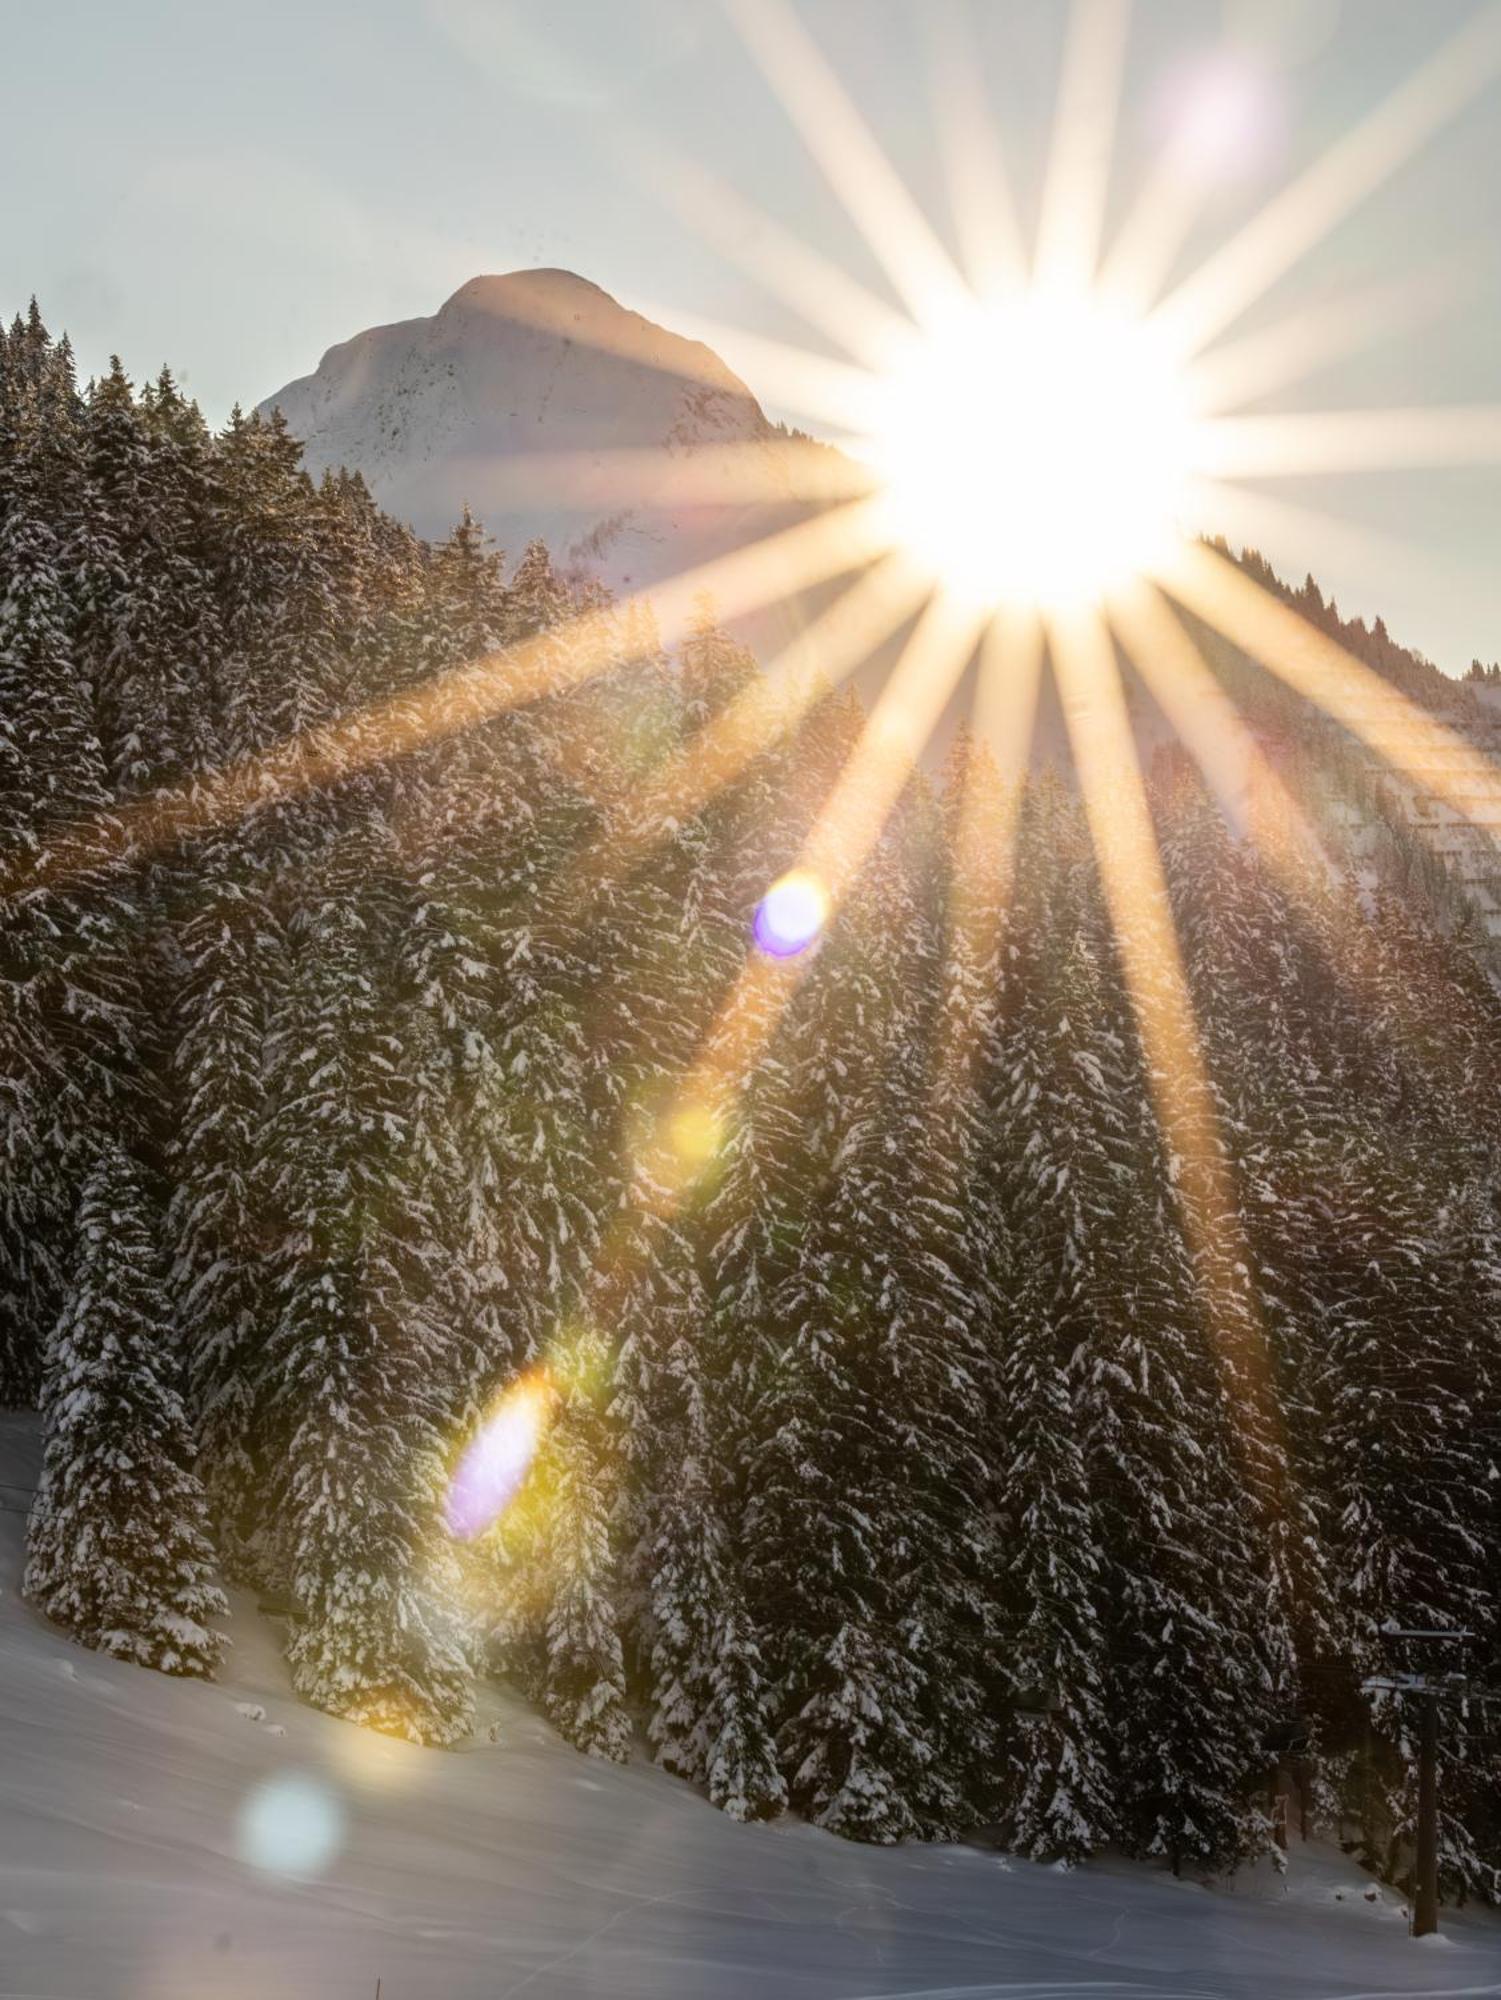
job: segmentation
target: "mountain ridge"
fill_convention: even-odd
[[[467,506],[504,548],[544,539],[567,569],[591,574],[614,589],[650,587],[678,569],[711,559],[791,517],[799,504],[777,455],[779,433],[745,383],[708,347],[662,328],[577,273],[546,267],[470,278],[431,315],[369,328],[327,349],[316,369],[265,398],[259,410],[279,412],[304,445],[305,462],[314,476],[343,467],[361,472],[378,503],[431,539],[445,535]],[[749,448],[756,485],[773,500],[704,502],[683,490],[695,455],[725,447]],[[609,456],[634,453],[630,492],[611,487]],[[549,461],[546,491],[538,489],[538,459]]]

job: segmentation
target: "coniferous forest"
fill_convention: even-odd
[[[670,658],[638,609],[590,608],[619,637],[614,666],[587,678],[569,656],[579,598],[539,546],[501,556],[469,518],[432,546],[381,514],[356,476],[311,484],[281,423],[237,415],[215,436],[167,374],[136,392],[119,368],[84,389],[33,308],[0,344],[0,1395],[43,1411],[46,1471],[30,1520],[27,1596],[82,1642],[176,1674],[213,1674],[229,1637],[223,1581],[251,1585],[282,1619],[298,1691],[335,1714],[441,1746],[465,1734],[477,1675],[511,1678],[579,1749],[620,1759],[635,1741],[739,1818],[794,1810],[839,1833],[876,1842],[990,1826],[1018,1853],[1077,1861],[1104,1847],[1217,1869],[1270,1845],[1273,1773],[1291,1769],[1310,1818],[1399,1874],[1411,1849],[1413,1716],[1361,1682],[1391,1664],[1381,1627],[1468,1628],[1494,1661],[1501,1630],[1501,999],[1462,923],[1393,823],[1378,873],[1232,829],[1181,756],[1156,759],[1151,799],[1234,1207],[1215,1240],[1236,1248],[1207,1289],[1082,809],[1065,772],[1039,771],[1015,799],[968,738],[907,790],[816,952],[766,983],[778,1015],[688,1183],[666,1199],[651,1143],[743,967],[756,899],[792,863],[862,724],[855,693],[833,691],[701,808],[642,824],[647,775],[759,674],[708,606]],[[472,1543],[448,1533],[442,1500],[457,1454],[498,1391],[545,1366],[556,1413],[514,1506]],[[1445,1717],[1443,1867],[1450,1892],[1501,1895],[1501,1724],[1479,1703]],[[558,671],[457,728],[442,712],[449,675],[528,640]],[[1287,766],[1306,799],[1358,778],[1309,736]],[[236,772],[234,812],[204,807]]]

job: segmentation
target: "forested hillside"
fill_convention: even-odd
[[[86,1643],[180,1673],[215,1668],[221,1568],[285,1609],[296,1686],[332,1712],[438,1744],[464,1734],[477,1673],[512,1676],[581,1749],[623,1757],[640,1722],[656,1756],[738,1817],[795,1808],[837,1832],[878,1841],[994,1823],[1022,1853],[1078,1859],[1104,1845],[1218,1867],[1268,1843],[1267,1781],[1292,1744],[1309,1808],[1384,1865],[1400,1864],[1412,1804],[1402,1708],[1359,1684],[1390,1660],[1380,1625],[1474,1628],[1481,1660],[1501,1642],[1501,1001],[1465,941],[1421,896],[1369,887],[1272,827],[1263,846],[1234,837],[1182,759],[1159,760],[1152,801],[1230,1171],[1236,1256],[1207,1307],[1081,807],[1063,776],[1034,778],[1015,819],[985,754],[961,738],[937,783],[914,779],[824,940],[767,988],[783,1011],[682,1188],[658,1186],[654,1133],[743,964],[756,899],[789,863],[861,726],[854,695],[834,692],[703,809],[643,823],[644,777],[758,674],[708,608],[671,660],[638,610],[619,614],[609,670],[581,678],[571,600],[539,545],[507,562],[469,519],[432,546],[380,515],[357,478],[310,484],[280,423],[236,417],[215,437],[166,375],[136,394],[118,369],[83,392],[34,311],[5,337],[0,372],[0,1393],[43,1407],[50,1441],[31,1528],[27,1594]],[[463,1545],[446,1532],[441,1496],[456,1454],[498,1388],[545,1364],[559,1404],[533,1474],[497,1530]],[[1446,1715],[1444,1864],[1451,1887],[1501,1889],[1501,1740],[1477,1704]],[[451,729],[439,677],[528,638],[556,659],[558,688]]]

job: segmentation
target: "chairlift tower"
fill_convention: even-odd
[[[1437,1770],[1439,1735],[1439,1704],[1442,1698],[1463,1699],[1478,1692],[1460,1671],[1432,1672],[1419,1669],[1369,1677],[1361,1684],[1365,1692],[1386,1692],[1422,1703],[1419,1742],[1419,1783],[1415,1880],[1410,1930],[1413,1936],[1429,1935],[1438,1929],[1438,1835]],[[1467,1629],[1408,1630],[1389,1625],[1381,1627],[1381,1637],[1387,1642],[1420,1649],[1432,1649],[1435,1659],[1452,1658],[1442,1652],[1443,1647],[1466,1647],[1476,1636]]]

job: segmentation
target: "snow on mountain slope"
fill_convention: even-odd
[[[242,1592],[235,1599],[229,1676],[216,1686],[173,1680],[74,1648],[18,1599],[24,1511],[38,1460],[34,1418],[0,1415],[0,2000],[335,2000],[429,2000],[566,2000],[596,1995],[616,2000],[826,2000],[884,1995],[957,2000],[1379,2000],[1379,1996],[1501,1995],[1501,1927],[1481,1915],[1446,1916],[1446,1937],[1412,1943],[1394,1899],[1328,1849],[1296,1849],[1286,1888],[1265,1876],[1215,1890],[1121,1863],[1062,1874],[966,1847],[862,1850],[794,1822],[740,1828],[647,1763],[607,1767],[582,1760],[512,1696],[491,1690],[477,1737],[445,1753],[385,1740],[302,1707],[291,1697],[274,1632]],[[297,1879],[251,1864],[245,1842],[257,1831],[276,1853],[307,1833],[320,1800],[342,1827],[327,1863]]]
[[[314,374],[287,385],[260,406],[281,409],[314,474],[343,465],[362,472],[381,505],[428,537],[446,535],[467,502],[502,547],[513,553],[539,534],[565,564],[588,569],[616,588],[644,586],[786,522],[793,511],[770,425],[747,387],[708,349],[625,309],[600,288],[568,272],[546,269],[474,278],[432,316],[368,330],[329,350]],[[684,495],[695,461],[727,447],[747,457],[775,501],[703,505]],[[642,453],[624,486],[610,476],[608,455]],[[554,463],[543,479],[534,461],[578,455],[577,469],[564,481]]]

